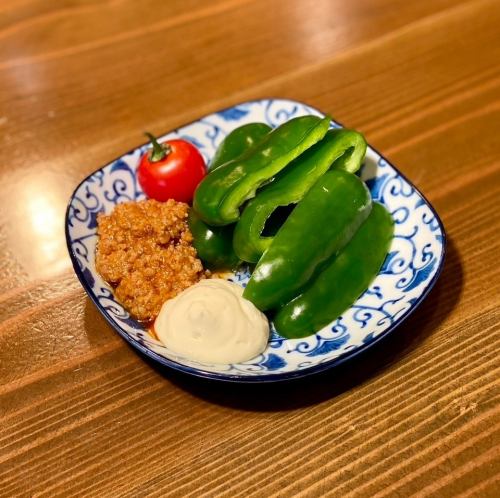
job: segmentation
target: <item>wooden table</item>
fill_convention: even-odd
[[[399,496],[500,496],[499,321],[499,160],[500,4],[494,0],[316,0],[179,0],[163,1],[3,0],[0,4],[0,224],[0,496],[185,496]],[[365,133],[369,142],[392,160],[429,197],[444,221],[449,238],[447,260],[438,284],[418,311],[389,338],[361,358],[326,374],[290,384],[254,388],[202,382],[154,367],[136,354],[105,322],[88,299],[70,267],[63,232],[65,206],[75,185],[93,170],[143,141],[142,130],[160,133],[225,106],[263,96],[291,97],[317,106],[340,121]]]

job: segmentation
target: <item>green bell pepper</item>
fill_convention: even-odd
[[[230,132],[224,139],[218,147],[213,158],[209,164],[209,170],[213,171],[222,165],[242,155],[247,150],[258,142],[273,129],[265,123],[250,123],[239,127]]]
[[[274,324],[279,334],[287,338],[300,338],[313,334],[335,319],[353,304],[356,300],[368,287],[379,271],[387,254],[393,235],[394,230],[392,217],[384,207],[377,203],[373,203],[371,213],[339,255],[331,260],[317,277],[308,284],[303,293],[279,309],[274,318]]]
[[[333,170],[323,174],[294,209],[274,238],[273,242],[260,259],[242,295],[251,301],[262,311],[272,309],[282,305],[298,295],[303,288],[329,258],[336,254],[345,246],[368,215],[371,209],[371,196],[365,184],[355,175],[341,170]]]
[[[307,149],[323,138],[329,128],[330,118],[326,117],[322,119],[315,116],[303,116],[290,120],[273,130],[241,156],[222,165],[209,173],[200,183],[195,192],[193,206],[202,220],[211,225],[225,225],[236,222],[240,215],[239,207],[247,200],[254,197],[256,190],[263,184],[271,181],[278,172]]]
[[[333,164],[333,168],[340,169],[354,173],[359,169],[366,153],[366,142],[363,136],[358,132],[345,129],[329,130],[324,138],[306,151],[278,174],[272,183],[262,188],[256,197],[249,201],[235,227],[233,244],[235,251],[239,258],[247,262],[256,263],[273,241],[273,236],[261,236],[267,221],[279,206],[285,206],[299,202],[314,184]]]
[[[234,251],[232,243],[234,224],[221,227],[212,227],[203,222],[192,208],[190,210],[188,221],[189,227],[194,239],[193,244],[200,258],[208,268],[213,270],[230,269],[235,269],[240,261]],[[237,128],[228,134],[218,147],[210,164],[210,170],[215,169],[225,163],[238,157],[273,129],[264,123],[251,123]]]
[[[189,228],[193,236],[193,244],[199,257],[210,270],[219,270],[224,269],[231,270],[236,268],[240,261],[234,251],[232,242],[234,225],[230,225],[221,227],[210,227],[201,220],[193,209],[190,209],[188,219]]]

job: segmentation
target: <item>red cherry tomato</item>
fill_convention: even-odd
[[[162,144],[158,143],[154,136],[148,133],[146,135],[150,138],[153,146],[152,150],[148,150],[141,158],[137,171],[138,180],[141,187],[148,197],[161,201],[172,199],[181,202],[191,203],[194,191],[206,173],[205,161],[195,146],[185,140],[177,139],[169,140]]]

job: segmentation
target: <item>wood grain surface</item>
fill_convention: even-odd
[[[107,0],[0,0],[0,496],[199,497],[337,496],[376,497],[388,496],[500,497],[499,269],[500,127],[500,3],[495,0],[212,0]],[[319,107],[349,127],[357,128],[422,190],[440,214],[450,239],[443,274],[423,305],[395,333],[360,358],[332,371],[305,380],[271,386],[235,386],[194,380],[154,366],[127,346],[97,313],[72,272],[65,245],[63,225],[65,207],[73,188],[89,173],[140,142],[144,128],[159,134],[204,114],[241,101],[267,96],[288,97]]]

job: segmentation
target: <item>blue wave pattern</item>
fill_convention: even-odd
[[[399,320],[418,303],[438,270],[443,257],[444,236],[431,208],[410,183],[405,180],[387,161],[370,148],[360,175],[366,182],[374,199],[387,207],[395,220],[395,236],[382,270],[370,287],[342,316],[312,336],[302,340],[284,340],[272,327],[269,345],[266,351],[253,361],[231,365],[214,365],[200,364],[177,356],[149,335],[114,298],[112,291],[95,270],[96,226],[99,213],[109,213],[117,203],[146,198],[136,180],[136,168],[141,155],[147,146],[141,146],[98,171],[81,184],[72,198],[68,213],[67,226],[72,255],[93,298],[118,331],[138,348],[151,354],[155,359],[173,366],[180,363],[184,369],[238,377],[287,374],[333,361],[342,355],[371,342]],[[220,142],[234,128],[250,122],[263,121],[274,127],[294,117],[307,114],[322,116],[320,112],[303,104],[287,100],[269,99],[243,104],[215,113],[159,138],[184,138],[197,146],[208,163]],[[250,275],[248,268],[242,268],[230,278],[245,287]],[[332,121],[332,128],[340,127],[339,123]]]

